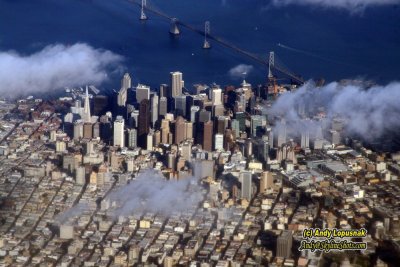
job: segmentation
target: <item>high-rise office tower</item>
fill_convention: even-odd
[[[212,121],[208,121],[204,123],[203,124],[203,138],[202,142],[203,146],[203,149],[207,151],[212,151],[213,143],[213,123]]]
[[[168,136],[170,132],[170,124],[169,120],[163,119],[161,123],[161,141],[163,144],[167,144],[168,142]]]
[[[184,95],[180,95],[175,97],[175,112],[176,116],[179,116],[186,117],[186,96]]]
[[[150,87],[142,84],[138,84],[138,86],[136,88],[136,101],[137,103],[141,103],[141,101],[145,99],[149,100],[150,98]]]
[[[104,95],[96,95],[93,100],[94,104],[93,114],[97,116],[99,116],[103,115],[106,111],[109,103],[108,102],[108,97]]]
[[[183,117],[179,116],[178,116],[175,122],[175,129],[174,133],[175,137],[175,142],[176,144],[180,144],[181,142],[185,140],[185,120]]]
[[[254,115],[252,116],[251,117],[251,134],[253,137],[260,136],[263,134],[263,129],[266,125],[266,120],[265,116],[259,115]]]
[[[246,114],[243,112],[236,112],[235,114],[235,118],[239,123],[239,127],[240,131],[244,132],[246,129]]]
[[[110,121],[109,120],[108,116],[104,115],[100,117],[100,137],[104,142],[108,144],[112,136],[112,126]]]
[[[147,134],[146,149],[149,150],[153,150],[154,133],[153,131],[152,131],[151,131]]]
[[[100,137],[100,124],[99,122],[95,122],[97,123],[93,124],[93,138],[95,138],[95,139]]]
[[[191,106],[190,111],[190,121],[193,123],[197,122],[198,120],[200,108],[199,106]]]
[[[154,132],[154,139],[153,144],[154,146],[158,146],[161,142],[161,132],[158,130]]]
[[[136,148],[137,146],[137,130],[135,129],[128,129],[127,135],[128,143],[128,147],[131,148]]]
[[[281,234],[277,239],[277,243],[276,256],[279,257],[285,258],[289,258],[291,257],[292,241],[292,234],[290,230],[286,230],[281,233]]]
[[[216,105],[212,107],[212,110],[213,116],[217,117],[219,116],[223,116],[225,112],[225,107],[222,105]]]
[[[181,147],[181,155],[185,160],[189,161],[191,160],[192,144],[189,142],[184,142]]]
[[[117,104],[119,108],[124,107],[125,107],[127,103],[128,93],[128,89],[131,88],[132,84],[131,78],[129,74],[130,73],[125,73],[125,74],[121,81],[121,87],[117,94]]]
[[[331,140],[330,140],[333,145],[336,145],[341,143],[341,139],[340,132],[339,132],[335,130],[331,130],[330,133]]]
[[[223,150],[224,146],[224,135],[222,134],[216,133],[218,134],[215,134],[214,138],[215,150]]]
[[[276,147],[279,147],[286,143],[287,138],[286,123],[285,125],[284,123],[280,125],[277,130],[277,138],[275,139],[276,141]]]
[[[167,114],[168,110],[168,101],[167,97],[160,97],[159,100],[159,116],[165,116]]]
[[[79,140],[77,139],[83,138],[83,122],[82,120],[78,120],[74,123],[73,134],[73,139],[75,140]]]
[[[171,90],[172,96],[174,99],[177,95],[178,96],[182,95],[182,89],[184,85],[184,83],[182,79],[182,73],[180,72],[171,72]]]
[[[185,139],[192,139],[193,137],[193,123],[191,122],[185,122]]]
[[[117,116],[116,120],[114,122],[114,127],[113,144],[114,146],[123,147],[125,146],[124,124],[124,120],[122,116]]]
[[[90,101],[88,92],[88,88],[86,85],[86,91],[84,105],[83,115],[82,118],[84,122],[91,122],[91,118],[90,105]]]
[[[137,128],[139,123],[139,111],[137,110],[135,110],[130,113],[129,123],[130,127]]]
[[[273,177],[272,172],[266,171],[262,173],[260,179],[260,191],[261,193],[266,191],[267,189],[272,188],[274,184],[273,181]]]
[[[143,148],[145,149],[147,148],[146,144],[147,138],[147,134],[149,133],[150,129],[150,101],[146,99],[145,99],[140,102],[139,112],[139,116],[138,121],[139,121],[138,130],[138,145]]]
[[[153,128],[159,117],[158,106],[159,108],[159,99],[158,95],[154,93],[151,98],[151,121]]]
[[[231,128],[233,133],[235,137],[235,138],[239,138],[240,134],[240,128],[239,121],[235,119],[234,118],[231,122]]]
[[[173,171],[177,170],[176,169],[176,154],[174,153],[168,152],[167,156],[168,162],[168,168],[169,168]]]
[[[122,79],[121,84],[121,89],[125,89],[126,90],[132,87],[132,80],[129,73],[125,73]]]
[[[309,138],[310,140],[309,136],[310,134],[308,130],[306,129],[301,132],[301,148],[309,148]]]
[[[121,88],[119,92],[118,91],[117,100],[117,105],[120,107],[125,107],[127,102],[127,89],[125,88]]]
[[[208,111],[204,109],[200,111],[199,114],[199,122],[206,122],[210,120],[211,120],[211,113]]]
[[[167,97],[165,98],[171,97],[171,94],[169,92],[169,86],[166,84],[162,84],[160,85],[159,94],[160,98],[163,97]]]
[[[218,105],[222,105],[223,104],[222,99],[223,94],[222,93],[222,89],[220,88],[213,88],[211,93],[212,95],[211,99],[214,106]]]
[[[250,172],[242,172],[240,173],[241,189],[241,198],[246,199],[249,201],[252,199],[252,173]]]
[[[227,116],[219,116],[217,122],[217,133],[222,134],[226,133],[225,132],[225,129],[227,129],[229,125],[229,117]]]

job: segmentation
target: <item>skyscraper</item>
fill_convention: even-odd
[[[271,172],[267,171],[266,171],[262,173],[260,179],[260,192],[264,192],[268,189],[272,187],[274,183],[273,182],[273,176]]]
[[[212,103],[214,106],[218,105],[222,105],[223,101],[222,103],[222,89],[220,88],[213,88],[211,93],[211,97]]]
[[[146,144],[147,138],[147,134],[149,133],[150,127],[150,101],[147,99],[145,99],[140,102],[139,112],[139,116],[138,121],[139,121],[138,130],[138,145],[143,148],[145,149],[147,148]]]
[[[130,88],[131,88],[132,82],[131,78],[129,73],[125,73],[122,79],[121,84],[121,89],[125,89],[126,90]]]
[[[185,120],[183,117],[179,116],[178,116],[175,122],[175,142],[176,144],[180,144],[181,142],[185,140]]]
[[[137,130],[135,129],[128,129],[128,137],[127,135],[128,143],[128,147],[131,148],[136,148],[137,146]]]
[[[279,257],[285,258],[289,258],[291,257],[292,241],[292,235],[291,231],[287,230],[286,230],[281,233],[281,234],[277,239],[277,243],[276,256]]]
[[[167,115],[168,109],[168,101],[167,97],[160,97],[159,102],[159,115],[161,116],[165,116],[166,113]]]
[[[219,116],[217,122],[217,133],[222,134],[226,133],[225,132],[225,129],[227,129],[229,124],[229,117],[227,116]]]
[[[186,96],[184,95],[180,95],[175,97],[175,112],[176,116],[181,116],[186,117]]]
[[[241,189],[241,198],[246,199],[249,201],[252,199],[252,176],[251,172],[242,172],[240,173]]]
[[[276,147],[280,147],[281,146],[285,143],[286,143],[287,134],[286,131],[286,123],[285,125],[284,123],[280,125],[277,130],[277,138],[275,139],[276,141]]]
[[[301,148],[309,148],[309,134],[310,134],[308,130],[307,129],[303,131],[302,130],[301,137]]]
[[[160,116],[166,116],[164,115],[168,113],[168,99],[165,97],[160,97],[159,110],[158,112]]]
[[[86,91],[84,103],[84,107],[83,114],[82,118],[84,122],[90,122],[91,120],[90,103],[90,101],[88,92],[88,88],[86,85]]]
[[[198,119],[200,108],[199,106],[191,106],[190,111],[190,121],[194,123],[198,121]]]
[[[108,97],[104,95],[96,95],[94,98],[94,109],[93,111],[94,115],[99,116],[100,116],[106,112],[108,104]]]
[[[155,93],[154,93],[151,98],[151,122],[153,127],[154,127],[156,122],[157,122],[159,115],[158,111],[159,103],[159,98],[157,94]]]
[[[162,97],[171,97],[171,95],[169,93],[169,86],[166,84],[161,84],[160,87],[159,92],[159,96]]]
[[[118,91],[117,100],[117,105],[120,107],[124,107],[126,106],[127,98],[127,89],[125,88],[121,88],[119,92]]]
[[[251,116],[251,134],[253,137],[260,136],[260,133],[261,135],[266,124],[266,120],[265,116],[259,115],[255,115]]]
[[[184,83],[182,79],[182,73],[180,72],[171,72],[171,85],[172,97],[175,98],[176,96],[180,96],[182,93],[182,89],[184,85]]]
[[[240,128],[239,121],[235,119],[234,118],[231,122],[231,126],[233,134],[234,134],[235,138],[238,138],[240,134]]]
[[[202,143],[203,145],[203,149],[207,151],[212,151],[213,139],[213,123],[212,121],[208,121],[204,123],[203,124],[203,138]]]
[[[78,120],[74,123],[73,132],[73,139],[75,140],[79,140],[77,139],[83,138],[83,122],[82,120]]]
[[[185,139],[192,139],[193,137],[193,123],[191,122],[185,122]]]
[[[149,100],[150,98],[150,87],[147,86],[142,84],[138,84],[138,86],[136,88],[136,101],[137,103],[141,103],[141,101],[145,99]]]
[[[114,122],[114,127],[113,144],[114,146],[123,147],[125,146],[124,129],[124,120],[122,116],[117,116],[116,120]]]
[[[217,135],[216,133],[214,137],[215,139],[215,150],[223,150],[224,140],[224,135],[222,134],[217,133]]]

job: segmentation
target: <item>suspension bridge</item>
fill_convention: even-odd
[[[171,23],[169,34],[176,35],[181,34],[180,27],[185,28],[202,36],[204,36],[204,41],[203,48],[207,49],[211,47],[210,40],[248,58],[268,68],[268,72],[267,77],[270,82],[279,75],[291,79],[292,82],[300,85],[304,84],[304,79],[298,75],[294,74],[279,61],[278,61],[274,52],[269,53],[268,61],[243,49],[217,36],[210,33],[210,21],[205,21],[204,30],[197,28],[174,17],[168,15],[148,5],[146,0],[141,0],[141,2],[134,0],[127,0],[141,9],[140,20],[147,20],[148,18],[145,12],[151,13],[168,21]]]

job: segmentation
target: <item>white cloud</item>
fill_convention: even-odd
[[[49,45],[40,51],[30,55],[23,55],[13,51],[0,51],[0,93],[14,95],[35,93],[36,92],[46,92],[66,87],[71,87],[79,85],[92,84],[98,85],[107,80],[107,69],[117,67],[123,59],[122,57],[106,50],[96,49],[84,43],[78,43],[71,46],[67,46],[59,44],[55,45]]]
[[[363,9],[368,6],[379,6],[391,4],[396,4],[400,3],[400,0],[272,0],[272,3],[277,6],[288,5],[292,4],[303,5],[315,5],[325,7],[342,8],[347,9],[351,11],[358,11]]]
[[[239,65],[238,65],[229,70],[229,74],[232,78],[237,79],[246,77],[254,68],[252,65],[241,64]]]

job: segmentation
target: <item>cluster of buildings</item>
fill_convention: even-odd
[[[142,83],[134,86],[129,74],[124,74],[120,90],[102,96],[95,87],[73,90],[56,100],[22,99],[12,104],[0,102],[0,230],[0,266],[222,266],[319,266],[328,262],[345,265],[363,262],[369,266],[386,266],[392,259],[386,255],[400,252],[400,182],[400,153],[379,153],[366,149],[362,143],[345,135],[341,118],[322,123],[323,127],[314,132],[303,130],[296,136],[291,135],[285,122],[268,114],[268,106],[274,102],[267,97],[268,88],[252,86],[245,81],[237,88],[197,85],[190,94],[185,88],[181,72],[172,72],[170,84],[162,84],[156,92]],[[186,191],[193,190],[202,197],[185,210],[170,208],[166,211],[139,209],[129,213],[115,214],[121,203],[111,201],[109,196],[119,194],[128,184],[134,186],[139,173],[153,168],[171,183],[195,177],[189,187],[179,189]],[[362,241],[368,243],[368,249],[354,253],[340,252],[341,257],[332,257],[320,251],[298,251],[303,229],[312,227],[353,229],[366,228],[369,234]],[[303,118],[313,117],[312,108],[298,106]],[[157,189],[154,194],[139,201],[163,202],[163,196],[157,196]],[[280,91],[297,90],[292,86],[281,86]]]

